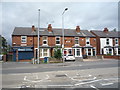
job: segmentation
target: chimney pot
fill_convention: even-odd
[[[50,23],[48,26],[48,31],[51,32],[52,32],[52,27]]]
[[[104,28],[104,32],[107,33],[108,32],[108,28]]]
[[[32,25],[32,31],[35,31],[35,27],[36,26]]]
[[[80,27],[78,26],[76,26],[76,32],[79,33],[80,33]]]

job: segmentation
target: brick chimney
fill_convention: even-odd
[[[79,33],[80,33],[80,27],[78,26],[76,26],[76,32]]]
[[[36,26],[32,25],[32,31],[35,31],[35,27]]]
[[[107,33],[108,31],[108,29],[106,28],[104,28],[103,32]]]
[[[50,23],[48,26],[48,32],[52,32],[52,27]]]

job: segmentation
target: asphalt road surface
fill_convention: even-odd
[[[2,87],[5,88],[67,88],[64,90],[75,90],[81,88],[90,88],[93,90],[102,90],[99,88],[107,88],[115,90],[115,89],[118,90],[119,83],[118,79],[120,78],[118,75],[118,70],[119,66],[118,65],[119,61],[117,60],[101,60],[97,61],[79,62],[70,62],[51,64],[39,64],[34,65],[29,63],[23,63],[11,62],[3,63],[2,66]]]

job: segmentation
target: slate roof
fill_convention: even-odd
[[[87,30],[81,30],[79,34],[77,34],[75,29],[64,29],[64,35],[67,36],[75,36],[88,37],[95,37],[92,33]],[[15,27],[15,28],[12,35],[28,35],[26,36],[30,35],[29,36],[33,35],[37,35],[37,29],[38,28],[35,29],[36,31],[33,32],[31,28],[32,27]],[[40,28],[40,35],[42,36],[46,35],[44,36],[48,35],[46,36],[62,36],[62,29],[53,28],[51,33],[49,32],[48,32],[47,28]]]
[[[100,30],[99,31],[97,30],[90,30],[93,32],[98,36],[101,37],[111,37],[112,38],[116,37],[120,37],[120,32],[118,31],[112,31],[104,32]]]

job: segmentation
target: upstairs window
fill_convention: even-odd
[[[86,38],[86,45],[90,45],[90,38]]]
[[[60,37],[56,37],[56,45],[60,45]]]
[[[106,44],[109,45],[109,39],[106,39]]]
[[[43,45],[47,45],[47,36],[43,36]]]
[[[118,38],[115,38],[115,44],[118,44]]]
[[[21,36],[21,43],[26,43],[27,41],[27,36]]]
[[[75,44],[79,44],[79,37],[75,37]]]

